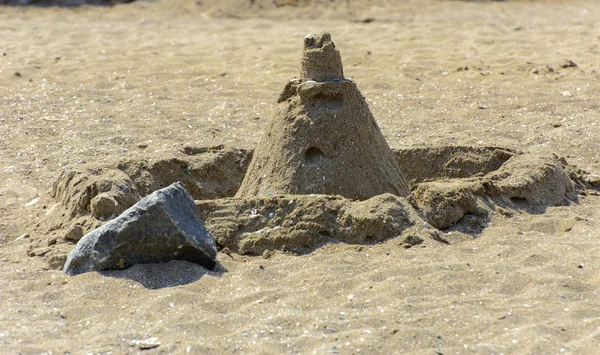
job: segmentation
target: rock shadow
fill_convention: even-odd
[[[220,277],[228,271],[224,266],[217,261],[216,268],[212,271],[192,262],[180,260],[173,260],[165,263],[141,264],[137,264],[124,270],[106,270],[98,271],[101,275],[119,279],[128,279],[136,282],[148,289],[159,289],[179,286],[193,283],[199,280],[205,275],[215,276]]]

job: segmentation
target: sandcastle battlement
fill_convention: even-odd
[[[331,39],[331,35],[326,32],[316,35],[307,35],[304,39],[304,48],[301,66],[301,78],[306,80],[323,81],[327,81],[335,79],[344,79],[343,68],[340,51],[336,49],[334,42]]]

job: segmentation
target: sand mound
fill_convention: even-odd
[[[408,196],[409,190],[395,159],[364,99],[354,82],[344,79],[340,54],[327,32],[317,36],[306,36],[302,65],[302,79],[289,81],[279,99],[279,109],[268,126],[259,145],[256,149],[247,174],[236,196],[240,198],[284,194],[317,194],[338,195],[353,199],[363,200],[384,193],[390,193],[400,196]]]
[[[57,227],[81,216],[90,215],[99,220],[113,218],[131,206],[142,197],[178,181],[182,182],[195,199],[209,199],[233,196],[239,187],[251,158],[252,152],[241,149],[233,149],[218,146],[198,148],[187,147],[172,154],[152,159],[125,161],[119,163],[116,168],[70,170],[62,173],[54,183],[51,196],[60,204],[45,215],[54,218],[53,224],[58,223]]]
[[[123,171],[126,175],[130,177],[133,183],[142,196],[147,195],[154,191],[165,187],[177,181],[183,182],[186,188],[195,199],[211,199],[234,195],[238,189],[252,157],[252,152],[242,149],[233,149],[222,146],[214,147],[187,147],[169,156],[162,157],[140,161],[129,161],[118,164],[118,169]]]
[[[522,208],[532,211],[543,210],[548,206],[567,205],[573,201],[577,201],[577,194],[575,190],[575,182],[571,180],[572,170],[555,156],[537,156],[519,154],[514,156],[498,169],[480,178],[455,179],[429,182],[417,185],[411,196],[411,201],[420,210],[423,217],[436,228],[444,229],[453,225],[468,214],[485,218],[492,212],[498,210],[505,214],[510,215],[506,208],[516,210]]]
[[[232,149],[221,146],[196,148],[187,147],[182,150],[150,159],[122,161],[117,166],[98,169],[85,169],[65,171],[56,179],[51,193],[47,198],[51,206],[39,220],[34,222],[31,243],[29,247],[29,256],[45,256],[53,268],[61,268],[74,244],[86,233],[101,226],[104,222],[115,217],[137,202],[141,197],[180,180],[195,199],[209,199],[233,196],[239,187],[251,158],[252,152],[242,149]]]
[[[209,200],[196,202],[202,218],[215,237],[219,244],[241,254],[259,255],[270,250],[277,250],[298,253],[307,253],[328,242],[341,242],[355,244],[370,244],[383,241],[401,234],[408,228],[418,223],[419,227],[410,235],[421,232],[423,222],[414,209],[405,199],[389,194],[383,194],[364,201],[352,201],[339,196],[315,195],[293,195],[258,198]]]
[[[445,146],[443,147],[432,147],[414,148],[394,150],[395,159],[400,167],[407,182],[412,189],[418,184],[429,181],[444,179],[459,179],[473,177],[480,177],[499,168],[515,155],[514,151],[498,147]]]
[[[52,197],[65,206],[64,216],[71,219],[91,213],[92,216],[98,219],[102,219],[117,215],[136,202],[140,197],[128,176],[119,170],[92,170],[70,171],[63,172],[53,184]]]

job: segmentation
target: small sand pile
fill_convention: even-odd
[[[305,39],[300,80],[292,80],[286,86],[279,99],[279,109],[268,126],[259,145],[256,149],[247,174],[235,197],[241,198],[282,194],[315,194],[338,195],[351,199],[363,200],[384,193],[391,193],[398,196],[408,196],[409,189],[389,147],[386,142],[365,100],[354,82],[344,79],[341,57],[328,32],[316,36],[308,35]]]
[[[576,175],[568,165],[562,162],[555,156],[542,156],[522,154],[517,154],[510,159],[497,170],[491,172],[481,177],[442,180],[423,183],[418,185],[413,191],[409,199],[413,205],[419,209],[421,216],[433,226],[439,229],[449,228],[462,219],[466,215],[474,215],[484,219],[494,212],[498,212],[507,216],[514,214],[509,210],[528,209],[543,212],[547,206],[567,205],[578,199],[576,186],[582,186]]]
[[[29,247],[29,256],[44,256],[53,268],[61,268],[74,244],[87,233],[99,227],[105,222],[114,218],[137,202],[142,197],[178,181],[183,183],[194,199],[212,199],[233,196],[240,186],[253,152],[243,149],[233,149],[222,146],[215,147],[186,147],[180,151],[146,159],[122,161],[115,167],[93,168],[64,171],[57,179],[49,196],[43,196],[44,203],[50,206],[39,219],[33,222],[31,243]]]
[[[425,222],[405,199],[391,194],[383,194],[364,201],[352,201],[339,196],[317,195],[286,195],[251,198],[239,200],[231,199],[197,201],[198,211],[208,227],[216,237],[218,244],[238,253],[253,255],[269,255],[270,251],[276,250],[301,254],[309,252],[324,244],[340,242],[355,244],[371,244],[380,242],[403,234],[404,240],[412,241],[408,247],[421,242],[431,235],[421,227]]]

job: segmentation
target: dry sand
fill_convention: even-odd
[[[0,354],[148,353],[424,353],[428,354],[595,353],[600,346],[600,277],[598,273],[600,200],[593,189],[571,206],[549,207],[542,213],[518,213],[509,218],[493,218],[476,238],[457,238],[449,245],[430,241],[405,250],[396,238],[374,245],[330,244],[302,256],[275,253],[268,258],[219,253],[220,268],[212,273],[187,262],[136,266],[127,270],[85,274],[71,278],[49,267],[45,258],[27,256],[36,224],[50,206],[49,191],[62,169],[109,167],[124,159],[140,160],[164,155],[187,146],[226,145],[254,149],[287,80],[298,75],[303,36],[308,33],[331,32],[344,62],[344,74],[357,82],[390,146],[395,149],[439,145],[498,146],[534,153],[555,153],[577,167],[596,174],[600,171],[600,108],[599,103],[600,3],[579,1],[464,2],[460,1],[372,1],[271,8],[266,1],[237,7],[235,1],[161,1],[96,8],[59,9],[0,8]],[[39,195],[39,203],[26,206]]]

